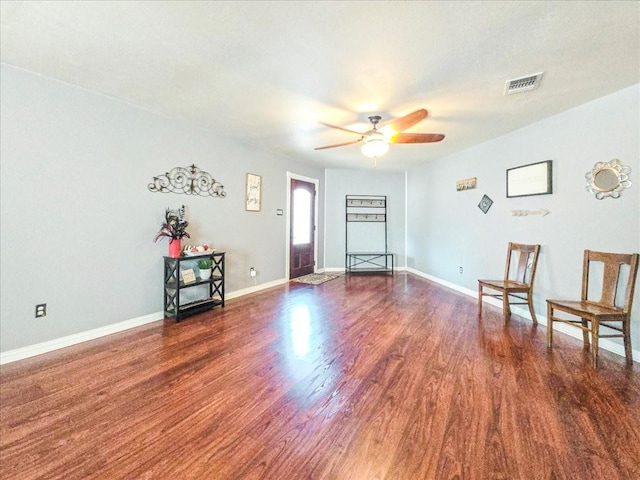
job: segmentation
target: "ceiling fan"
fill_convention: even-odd
[[[374,115],[368,117],[372,125],[371,129],[365,132],[361,132],[321,122],[323,125],[361,136],[357,140],[319,147],[314,150],[320,150],[356,144],[363,141],[362,150],[364,155],[372,158],[376,158],[387,152],[390,143],[431,143],[440,141],[446,136],[442,134],[424,133],[401,133],[405,130],[416,124],[428,116],[428,112],[424,109],[419,109],[409,114],[399,118],[379,124],[382,116]]]

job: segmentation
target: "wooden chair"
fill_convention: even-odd
[[[504,280],[478,280],[478,315],[482,315],[483,296],[493,297],[502,300],[505,325],[509,321],[511,314],[510,305],[527,304],[534,324],[538,323],[532,304],[533,286],[540,249],[540,245],[533,245],[519,244],[510,242],[509,244],[504,276]],[[501,293],[484,293],[485,288]],[[512,268],[514,264],[517,268]]]
[[[625,358],[628,364],[633,363],[630,333],[631,310],[638,267],[639,254],[617,254],[585,250],[583,263],[582,292],[580,301],[558,300],[547,300],[547,313],[548,323],[547,330],[548,348],[552,348],[553,336],[553,322],[559,322],[575,326],[583,330],[584,348],[589,349],[589,332],[592,339],[592,366],[597,367],[599,338],[612,337],[624,337]],[[594,288],[592,281],[590,286],[590,271],[593,277],[602,268],[602,289]],[[557,310],[581,319],[573,319],[559,318],[553,314]],[[600,326],[619,332],[615,334],[600,334]],[[600,300],[590,300],[600,294]],[[613,325],[609,322],[621,322]],[[628,268],[622,269],[625,264]]]

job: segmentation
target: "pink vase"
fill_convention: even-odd
[[[179,258],[181,255],[181,240],[179,239],[172,239],[169,243],[169,257],[174,258]]]

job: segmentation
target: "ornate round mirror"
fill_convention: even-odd
[[[632,184],[628,177],[631,170],[630,166],[623,166],[618,159],[613,159],[608,162],[600,162],[596,163],[591,171],[587,172],[585,176],[587,183],[586,189],[590,192],[595,194],[597,199],[602,199],[606,197],[619,198],[622,190],[629,188]]]

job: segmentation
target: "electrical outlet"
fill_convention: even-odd
[[[46,303],[42,304],[37,304],[35,310],[35,318],[45,317],[46,315]]]
[[[461,265],[459,268],[459,273],[462,274],[463,272],[463,268]]]
[[[250,277],[254,278],[255,276],[256,278],[256,271],[253,266],[252,268],[251,266],[250,271]]]

